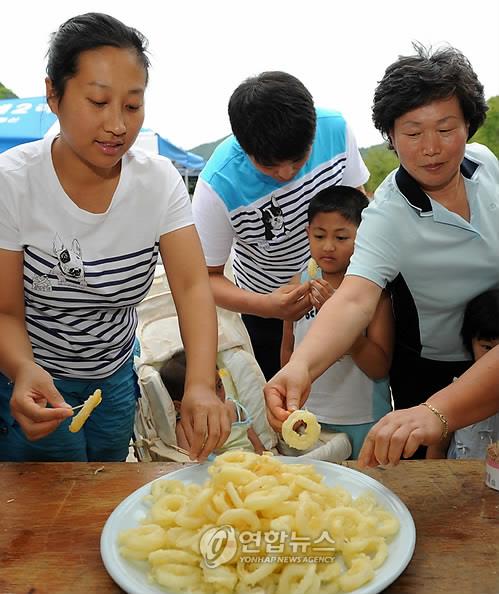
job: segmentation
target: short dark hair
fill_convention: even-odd
[[[186,360],[185,351],[181,350],[163,363],[159,372],[162,380],[172,400],[177,401],[182,401],[184,390],[186,374]]]
[[[287,73],[278,71],[269,71],[247,79],[235,89],[229,101],[228,110],[232,131],[243,150],[260,164],[266,166],[272,166],[288,160],[302,160],[313,143],[316,126],[316,113],[312,96],[305,86],[295,77]]]
[[[461,335],[465,348],[473,355],[472,343],[472,339],[495,340],[499,338],[499,290],[495,289],[484,292],[473,299],[466,305],[461,332]]]
[[[146,73],[146,83],[148,79],[149,60],[146,54],[148,42],[144,35],[135,29],[127,26],[117,19],[105,14],[92,12],[73,17],[62,24],[56,32],[52,34],[47,54],[48,58],[46,72],[51,81],[58,100],[62,99],[67,81],[77,74],[79,57],[83,52],[105,46],[134,50]]]
[[[457,96],[465,120],[469,125],[468,139],[472,137],[484,121],[488,107],[484,95],[484,89],[467,58],[458,50],[452,47],[443,47],[433,52],[418,43],[413,43],[416,55],[402,56],[387,68],[375,91],[372,112],[372,118],[375,126],[388,141],[396,119],[408,112],[437,100],[449,98]]]
[[[310,201],[308,209],[308,223],[311,224],[316,215],[320,213],[337,212],[342,215],[345,219],[358,226],[360,226],[362,211],[368,206],[369,202],[365,194],[359,190],[353,187],[336,185],[325,188],[315,195]]]

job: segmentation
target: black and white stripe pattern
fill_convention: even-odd
[[[24,249],[24,275],[26,324],[36,361],[55,377],[98,378],[106,377],[113,373],[130,357],[133,347],[137,322],[135,307],[146,295],[152,283],[159,250],[159,241],[152,246],[133,252],[113,257],[83,262],[85,282],[66,280],[62,284],[54,271],[57,265],[57,259],[28,246]]]
[[[290,188],[289,184],[281,194],[277,191],[272,193],[272,197],[278,204],[284,219],[285,233],[270,240],[265,239],[265,229],[262,221],[261,208],[267,206],[271,199],[270,195],[258,201],[258,209],[254,202],[250,208],[244,207],[232,211],[231,220],[236,236],[233,248],[233,267],[236,280],[241,288],[261,293],[268,293],[287,283],[303,266],[309,257],[309,243],[305,232],[308,206],[311,198],[324,188],[341,183],[345,166],[346,154],[340,154],[333,160],[323,164]]]

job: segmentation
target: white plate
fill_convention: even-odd
[[[379,504],[396,516],[400,522],[400,530],[389,546],[389,554],[387,560],[376,572],[374,579],[364,586],[354,591],[357,594],[377,594],[390,585],[404,570],[412,557],[415,545],[416,536],[414,523],[411,514],[403,502],[390,490],[374,479],[353,469],[321,461],[307,460],[307,464],[313,465],[325,478],[325,483],[331,486],[340,485],[356,497],[368,489],[373,492]],[[127,561],[120,555],[117,544],[118,534],[123,530],[134,527],[148,514],[149,507],[142,499],[150,493],[152,481],[135,491],[116,507],[105,524],[101,537],[101,555],[106,569],[115,582],[129,594],[177,594],[157,585],[148,583],[145,571]],[[209,463],[182,468],[167,475],[163,479],[174,479],[202,484],[208,477],[207,470]],[[282,461],[290,464],[303,463],[303,459],[277,456]]]

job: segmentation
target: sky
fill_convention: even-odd
[[[484,87],[486,98],[499,94],[499,0],[348,0],[70,0],[26,0],[18,2],[4,0],[0,12],[0,81],[22,98],[44,95],[45,58],[50,34],[69,17],[91,11],[105,12],[140,30],[148,39],[152,66],[146,98],[146,125],[185,150],[230,134],[227,105],[231,92],[247,77],[266,70],[283,70],[299,77],[313,95],[316,105],[342,111],[362,148],[382,141],[371,121],[371,107],[374,90],[386,67],[402,55],[413,54],[411,43],[416,40],[427,46],[454,45],[468,57]]]

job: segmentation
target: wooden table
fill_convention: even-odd
[[[179,467],[176,463],[0,463],[0,594],[106,594],[122,592],[108,575],[101,561],[99,549],[100,534],[107,517],[122,500],[140,486]],[[417,540],[414,556],[406,570],[385,592],[392,594],[499,594],[499,492],[484,486],[484,463],[477,461],[432,461],[404,461],[396,468],[372,470],[368,473],[399,495],[409,508],[416,524]]]

